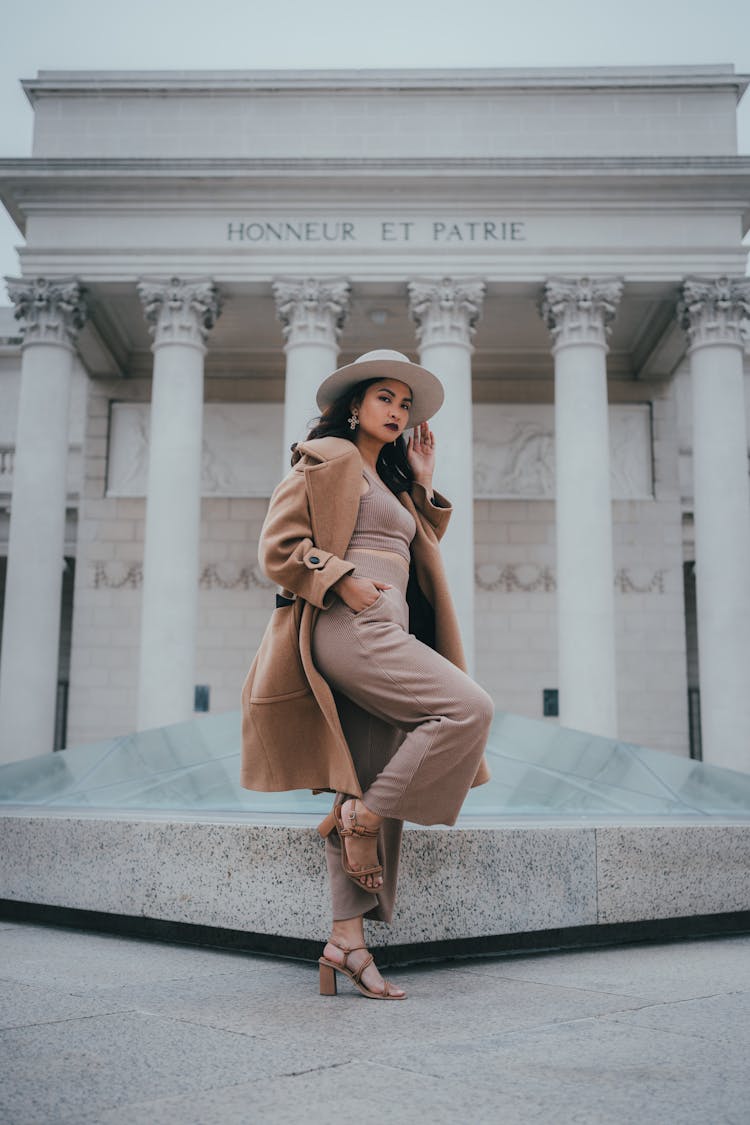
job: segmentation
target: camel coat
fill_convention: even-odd
[[[344,559],[358,516],[363,465],[357,447],[346,439],[327,437],[298,444],[294,467],[275,489],[260,536],[259,558],[262,569],[293,603],[275,608],[242,690],[242,759],[240,780],[243,787],[266,792],[311,788],[361,796],[361,787],[341,728],[332,691],[311,660],[311,637],[317,615],[326,610],[336,596],[330,589],[341,577],[354,571],[354,564]],[[403,491],[399,498],[415,518],[417,531],[411,546],[413,572],[419,587],[415,596],[434,610],[434,634],[428,633],[433,648],[464,671],[465,665],[459,630],[438,546],[450,518],[451,505],[435,492],[433,504],[422,486],[415,483],[411,495]],[[490,778],[484,760],[472,784],[481,784]]]

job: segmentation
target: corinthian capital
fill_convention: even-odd
[[[750,279],[731,279],[726,276],[716,279],[688,278],[684,281],[677,309],[678,320],[687,333],[689,344],[691,348],[713,343],[726,343],[743,345],[750,323]]]
[[[137,284],[137,289],[155,346],[171,343],[181,343],[203,348],[210,332],[220,314],[221,302],[218,288],[210,278],[187,280],[176,278],[143,278]]]
[[[348,310],[350,291],[349,282],[344,278],[321,279],[311,278],[278,278],[272,284],[278,317],[281,322],[287,348],[302,343],[321,343],[331,346],[337,346]]]
[[[71,277],[52,279],[7,279],[8,293],[15,307],[15,317],[21,322],[25,345],[36,343],[59,344],[71,347],[75,345],[78,333],[86,319],[85,290],[78,279]]]
[[[539,304],[539,311],[552,336],[554,347],[575,343],[597,344],[606,348],[606,343],[623,289],[623,282],[617,277],[582,277],[578,278],[551,278],[546,283]]]
[[[433,344],[457,343],[469,347],[482,311],[482,305],[486,287],[482,279],[436,279],[418,278],[408,283],[408,291],[411,317],[415,321],[418,341],[421,347]]]

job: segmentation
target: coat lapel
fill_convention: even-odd
[[[351,446],[351,453],[347,450],[344,455],[333,460],[323,461],[306,465],[304,469],[314,542],[322,549],[340,557],[345,554],[356,522],[359,504],[361,472],[361,459],[355,446]]]

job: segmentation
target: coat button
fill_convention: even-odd
[[[320,558],[315,555],[311,555],[308,559],[310,564],[315,565],[320,563]]]

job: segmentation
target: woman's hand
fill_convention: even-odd
[[[341,598],[349,608],[355,612],[359,612],[367,608],[376,601],[381,591],[392,588],[391,584],[364,578],[356,578],[350,575],[346,575],[331,587],[337,596]]]
[[[416,481],[424,486],[429,496],[432,488],[432,479],[435,462],[435,449],[436,445],[434,435],[428,426],[427,422],[423,422],[419,426],[415,427],[407,445],[407,460]]]

